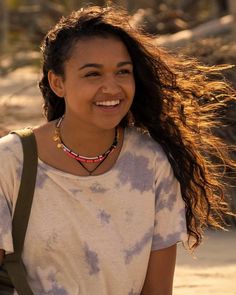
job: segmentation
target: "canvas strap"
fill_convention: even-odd
[[[4,259],[4,265],[13,284],[15,288],[19,295],[33,295],[26,278],[26,272],[21,258],[25,237],[26,232],[32,204],[35,186],[37,171],[37,149],[36,142],[34,134],[32,130],[28,128],[24,129],[11,132],[17,134],[20,138],[22,143],[23,151],[23,167],[21,181],[17,200],[12,223],[12,232],[14,249],[14,253],[6,255]]]

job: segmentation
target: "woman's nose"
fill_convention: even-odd
[[[109,94],[114,95],[120,92],[121,90],[119,84],[114,80],[116,79],[110,79],[105,82],[105,80],[102,87],[102,92],[105,94]]]

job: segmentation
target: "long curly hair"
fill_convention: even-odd
[[[48,74],[50,70],[64,78],[64,62],[69,59],[74,45],[79,39],[97,36],[105,37],[111,35],[120,38],[126,46],[133,62],[136,89],[131,111],[133,118],[132,124],[149,133],[152,138],[162,146],[172,166],[175,175],[180,183],[182,195],[186,208],[187,228],[190,248],[198,246],[202,240],[204,228],[209,225],[215,227],[221,228],[225,227],[224,218],[225,214],[230,214],[230,209],[226,200],[225,187],[222,176],[229,166],[235,168],[235,164],[231,159],[228,147],[225,143],[215,136],[212,130],[219,127],[221,123],[220,119],[228,103],[235,100],[235,92],[221,75],[221,71],[228,66],[204,66],[196,60],[171,54],[156,45],[154,37],[147,34],[141,29],[135,29],[130,24],[130,18],[126,12],[116,7],[108,7],[104,8],[91,6],[74,12],[69,17],[62,17],[58,24],[47,33],[41,47],[43,55],[43,75],[39,84],[44,100],[44,113],[48,121],[55,120],[65,113],[65,103],[63,99],[56,96],[49,86]],[[121,123],[124,127],[131,123],[126,116]]]

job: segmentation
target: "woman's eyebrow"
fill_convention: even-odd
[[[133,65],[131,61],[122,61],[124,62],[119,62],[117,65],[117,67],[121,67],[127,65]]]
[[[99,69],[103,67],[103,65],[101,64],[93,63],[89,63],[87,64],[86,64],[79,68],[79,70],[83,70],[82,69],[90,67],[99,68]],[[117,67],[121,67],[127,65],[132,65],[132,62],[130,61],[121,61],[123,62],[119,62],[117,65]]]
[[[87,63],[89,64],[86,64],[79,68],[79,70],[81,70],[88,67],[102,68],[104,66],[101,64],[91,63]]]

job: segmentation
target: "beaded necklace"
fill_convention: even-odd
[[[115,150],[118,144],[119,138],[119,131],[117,127],[115,130],[115,136],[114,140],[112,144],[103,154],[93,157],[88,157],[80,155],[71,150],[70,148],[66,146],[61,137],[60,131],[60,127],[63,119],[63,115],[56,123],[55,134],[53,138],[54,141],[57,142],[57,148],[61,148],[66,154],[80,163],[85,170],[91,175],[102,163],[108,156],[111,153]],[[96,162],[100,162],[93,171],[89,170],[81,163],[98,163]]]

